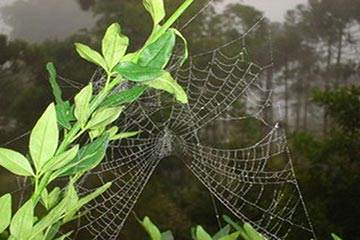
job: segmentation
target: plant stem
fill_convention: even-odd
[[[137,61],[140,55],[145,48],[150,44],[154,42],[172,26],[175,22],[184,12],[193,2],[195,0],[186,0],[170,17],[164,24],[164,25],[160,27],[157,31],[152,33],[145,43],[143,47],[137,52],[133,59],[133,60]],[[152,31],[155,31],[155,27],[154,30]]]
[[[172,26],[175,22],[184,12],[193,2],[195,0],[186,0],[173,14],[165,23],[154,36],[152,41],[155,41]]]
[[[37,204],[41,197],[41,195],[44,190],[48,184],[49,178],[50,180],[51,173],[46,173],[40,181],[36,177],[35,182],[35,190],[33,196],[32,194],[32,198],[34,206]]]

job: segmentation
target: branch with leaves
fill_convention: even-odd
[[[206,231],[203,227],[199,225],[195,228],[191,228],[191,235],[193,240],[268,240],[265,236],[260,233],[248,223],[241,225],[232,220],[229,216],[224,215],[223,217],[225,222],[226,222],[226,226],[221,228],[218,232],[212,235]],[[142,221],[138,220],[144,229],[151,240],[173,240],[175,239],[173,234],[170,230],[163,232],[151,221],[149,217],[145,217]],[[342,240],[340,237],[333,233],[332,232],[331,236],[333,240]]]
[[[57,82],[56,68],[51,62],[47,66],[55,102],[50,104],[35,125],[31,132],[29,144],[29,152],[27,156],[10,149],[0,148],[0,166],[17,175],[30,178],[34,187],[32,196],[12,215],[12,197],[10,193],[0,197],[0,233],[7,238],[13,240],[59,240],[67,238],[71,233],[59,234],[60,227],[81,216],[80,208],[104,192],[110,187],[112,183],[107,183],[88,195],[79,197],[75,187],[76,182],[87,172],[98,166],[105,156],[108,145],[111,141],[136,136],[139,132],[121,132],[114,123],[120,116],[128,104],[137,100],[148,88],[152,88],[165,91],[173,95],[179,103],[186,104],[188,100],[185,92],[166,69],[174,48],[177,35],[185,44],[184,61],[188,55],[186,39],[178,31],[170,27],[194,0],[186,0],[164,24],[160,24],[165,17],[164,5],[162,0],[144,0],[143,4],[152,17],[154,22],[153,31],[143,47],[134,53],[127,53],[129,38],[122,34],[121,27],[118,23],[114,23],[107,29],[102,42],[101,53],[94,50],[88,46],[80,43],[75,44],[76,50],[82,58],[101,67],[106,74],[106,85],[95,95],[92,83],[90,83],[77,94],[72,102],[62,98],[62,92]],[[50,188],[49,184],[61,177],[69,179],[67,186],[63,190],[58,187]],[[133,88],[118,92],[113,90],[127,81],[133,82]],[[79,143],[79,137],[88,136],[89,141],[85,144]],[[45,215],[37,215],[36,210],[40,208],[46,211]]]

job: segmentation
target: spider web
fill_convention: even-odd
[[[84,207],[82,217],[78,220],[76,233],[79,238],[84,233],[92,235],[92,239],[100,239],[113,240],[117,239],[124,224],[158,164],[166,157],[176,155],[208,190],[221,203],[238,219],[250,223],[268,239],[290,239],[296,235],[301,235],[305,239],[316,238],[306,207],[297,182],[285,133],[279,122],[268,119],[267,113],[272,106],[273,90],[264,87],[264,73],[271,70],[273,62],[271,45],[269,46],[270,60],[262,64],[256,63],[250,56],[246,42],[261,26],[264,20],[260,19],[240,37],[209,51],[190,56],[184,66],[179,67],[180,57],[174,55],[169,69],[176,80],[186,91],[190,103],[186,105],[176,103],[173,98],[158,91],[148,90],[140,100],[130,105],[116,125],[124,132],[142,130],[137,137],[119,140],[110,144],[107,156],[100,166],[85,175],[77,186],[80,196],[95,191],[96,187],[109,181],[113,182],[110,189]],[[256,123],[259,140],[254,143],[247,142],[245,133],[248,124]],[[237,132],[235,139],[244,139],[244,146],[229,147],[229,137],[233,131]],[[101,71],[97,71],[91,79],[97,89],[101,89],[104,79]],[[61,77],[62,87],[75,88],[82,88],[77,82]],[[16,192],[26,189],[30,182],[22,179]],[[184,28],[209,5],[211,1],[185,25]],[[116,91],[131,87],[131,83],[120,87]],[[220,134],[214,137],[211,132]]]
[[[85,207],[86,215],[78,221],[78,233],[85,232],[90,233],[94,239],[117,239],[126,220],[154,171],[163,158],[173,155],[178,156],[202,184],[239,220],[249,222],[268,239],[288,239],[300,234],[306,239],[315,238],[315,234],[302,197],[295,175],[284,130],[278,122],[271,123],[265,118],[266,112],[271,108],[272,90],[263,87],[262,74],[272,67],[272,62],[262,67],[251,60],[247,51],[246,40],[262,24],[260,19],[252,28],[240,37],[224,45],[210,51],[191,56],[185,66],[179,67],[180,58],[174,55],[170,69],[174,77],[186,90],[190,103],[186,105],[177,103],[166,94],[150,90],[138,101],[129,106],[123,117],[119,120],[118,125],[123,131],[142,130],[141,134],[134,138],[120,140],[112,144],[106,159],[99,167],[86,175],[78,187],[80,192],[84,194],[93,190],[94,183],[114,182],[111,189]],[[208,139],[209,127],[218,132],[221,125],[224,139],[228,134],[225,129],[242,121],[248,124],[249,120],[259,122],[259,131],[263,136],[255,143],[239,148],[220,148],[212,145]],[[101,88],[103,79],[95,83]],[[243,137],[240,131],[237,138]]]

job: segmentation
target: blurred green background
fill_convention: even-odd
[[[276,105],[267,117],[275,120],[281,117],[282,123],[288,130],[296,173],[307,205],[319,239],[329,239],[329,232],[336,232],[350,240],[359,239],[360,233],[360,121],[360,89],[359,85],[360,41],[360,0],[249,0],[245,1],[217,0],[204,10],[182,31],[189,41],[191,54],[202,52],[216,47],[238,37],[264,16],[262,31],[253,36],[249,45],[249,53],[257,59],[268,57],[271,50],[274,60],[273,74],[263,80],[265,86],[275,89],[273,100]],[[0,97],[0,146],[12,147],[26,152],[27,136],[13,140],[30,130],[41,113],[52,99],[44,66],[49,60],[55,63],[61,76],[82,83],[86,83],[96,68],[77,57],[72,43],[79,41],[98,47],[105,28],[111,23],[117,21],[121,23],[123,30],[131,39],[131,49],[137,49],[144,42],[150,31],[151,18],[144,11],[140,0],[0,0]],[[181,161],[166,159],[150,182],[135,209],[139,216],[149,215],[162,229],[173,229],[178,239],[189,239],[191,226],[201,224],[214,232],[217,227],[216,218],[209,194],[184,167]],[[131,215],[120,239],[141,239],[140,227]],[[7,172],[0,170],[0,194],[15,190],[17,186],[16,180]],[[181,27],[208,3],[204,0],[195,0],[193,5],[177,25]],[[167,0],[168,13],[175,9],[182,2],[178,0]],[[251,141],[252,136],[258,136],[258,128],[249,128],[245,141]],[[271,42],[270,51],[263,51],[259,46]],[[72,96],[74,89],[65,90],[68,98]],[[233,145],[241,139],[231,138]],[[218,132],[211,132],[212,136],[216,136]]]

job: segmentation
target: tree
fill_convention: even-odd
[[[357,2],[353,0],[340,1],[332,0],[310,0],[308,6],[300,6],[297,8],[297,12],[302,31],[307,42],[315,47],[317,54],[319,57],[319,72],[324,89],[328,90],[339,87],[341,83],[344,68],[342,67],[344,63],[344,51],[352,45],[353,34],[354,34],[352,30],[354,27],[356,16],[353,9]],[[324,114],[323,128],[325,133],[327,132],[329,123],[325,115]]]
[[[293,140],[295,152],[295,155],[302,164],[298,175],[304,187],[304,194],[307,199],[313,221],[320,234],[319,238],[326,238],[328,231],[337,231],[343,235],[345,239],[352,239],[360,234],[360,229],[357,221],[357,217],[360,213],[357,203],[360,199],[360,193],[358,188],[360,164],[359,160],[360,152],[360,88],[355,86],[331,91],[316,91],[313,96],[313,101],[323,108],[333,122],[334,126],[329,133],[329,135],[321,139],[309,133],[296,133]]]

